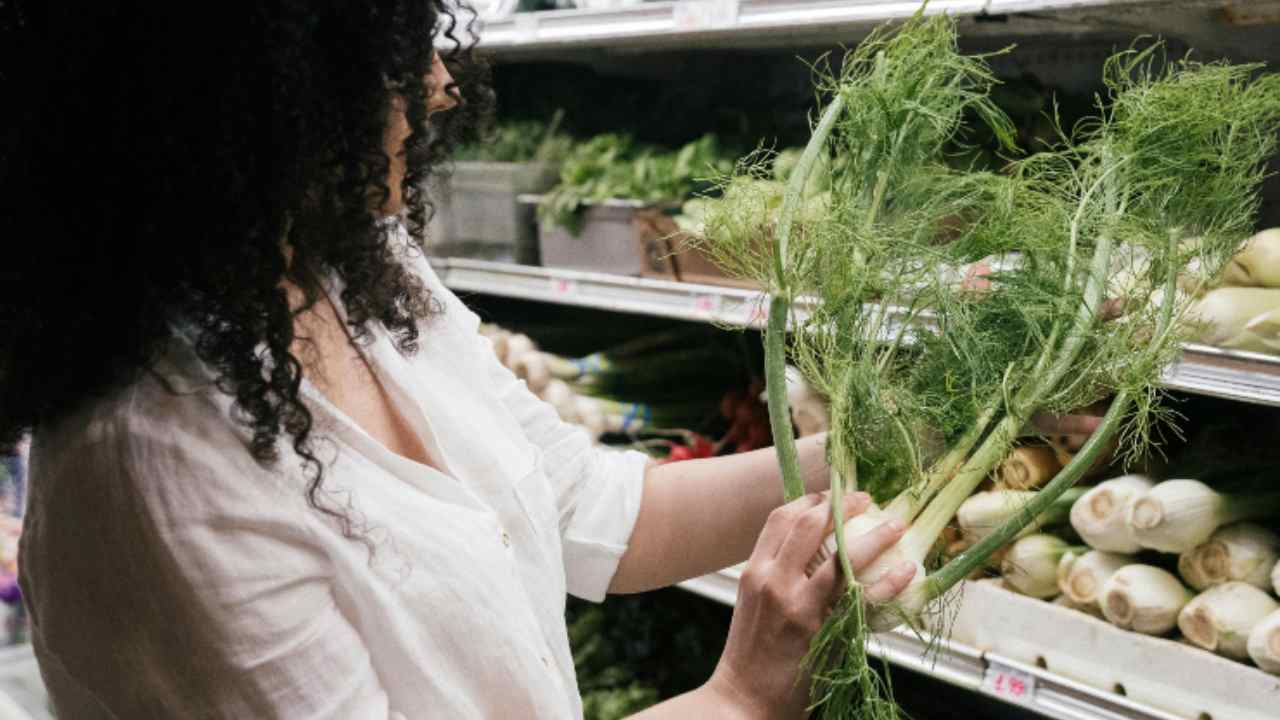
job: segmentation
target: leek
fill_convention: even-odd
[[[1100,483],[1086,492],[1073,506],[1070,515],[1071,524],[1083,540],[1094,549],[1118,553],[1134,553],[1143,548],[1132,535],[1127,519],[1129,505],[1152,487],[1154,483],[1143,475],[1127,475]]]
[[[1252,629],[1247,640],[1247,651],[1249,656],[1262,670],[1275,674],[1280,674],[1280,610],[1275,610],[1265,617]]]
[[[1194,589],[1203,590],[1215,585],[1233,581],[1242,581],[1264,590],[1270,589],[1272,571],[1280,557],[1280,535],[1269,529],[1250,523],[1236,523],[1218,529],[1209,540],[1182,554],[1179,558],[1178,569],[1184,580]]]
[[[1105,618],[1117,627],[1148,635],[1161,635],[1176,627],[1179,613],[1193,597],[1175,576],[1162,569],[1142,564],[1134,564],[1123,567],[1113,574],[1103,586],[1100,603]]]
[[[1199,647],[1235,659],[1248,658],[1248,640],[1253,629],[1265,616],[1280,609],[1280,605],[1265,591],[1243,582],[1228,582],[1211,588],[1197,596],[1180,611],[1178,618],[1178,627],[1186,638]]]
[[[1056,536],[1045,534],[1033,534],[1021,538],[1013,544],[1001,563],[1001,572],[1006,584],[1021,594],[1039,598],[1048,598],[1058,594],[1057,571],[1060,561],[1066,554],[1084,552],[1086,548],[1074,547]]]
[[[1158,484],[1134,501],[1128,508],[1127,521],[1134,538],[1142,547],[1173,553],[1186,552],[1207,541],[1220,526],[1245,519],[1269,516],[1280,510],[1280,493],[1239,495],[1223,494],[1196,480],[1169,480]]]

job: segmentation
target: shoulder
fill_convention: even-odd
[[[41,504],[56,506],[59,515],[92,510],[145,512],[166,524],[234,511],[237,505],[283,500],[288,494],[302,496],[302,481],[289,482],[288,461],[279,462],[279,470],[261,465],[252,457],[248,445],[248,431],[233,420],[231,398],[218,391],[178,347],[135,382],[93,402],[37,431],[32,450],[30,503],[38,509]],[[286,485],[296,485],[291,494],[284,492]]]

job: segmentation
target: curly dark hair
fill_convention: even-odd
[[[421,245],[430,207],[423,190],[429,177],[447,170],[447,151],[464,136],[485,128],[492,104],[485,65],[473,55],[475,13],[466,6],[437,0],[278,0],[268,3],[189,4],[172,2],[23,3],[0,2],[0,43],[10,55],[0,78],[9,116],[0,138],[0,178],[4,194],[6,253],[0,269],[0,447],[135,379],[157,361],[177,321],[195,329],[197,354],[216,374],[219,389],[233,397],[236,419],[251,431],[250,451],[261,463],[275,462],[283,435],[305,461],[310,479],[308,498],[315,508],[323,472],[312,445],[312,416],[299,397],[303,366],[290,350],[295,329],[282,278],[303,289],[308,307],[317,300],[322,272],[339,275],[354,339],[368,342],[370,323],[382,323],[405,353],[417,348],[417,323],[433,311],[429,291],[397,261],[374,208],[389,196],[384,131],[393,98],[403,96],[411,132],[406,142],[405,223]],[[461,106],[428,120],[424,85],[437,50],[453,75]]]

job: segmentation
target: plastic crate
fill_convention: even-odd
[[[558,165],[546,163],[458,162],[449,181],[429,192],[436,210],[429,227],[429,248],[432,254],[441,257],[462,257],[536,265],[539,261],[534,208],[517,200],[521,194],[545,192],[558,181]]]
[[[637,212],[649,206],[643,202],[628,200],[608,200],[592,204],[584,209],[580,232],[576,236],[563,227],[549,223],[538,223],[538,244],[543,266],[628,275],[640,275],[643,268],[640,254],[637,250],[636,229],[632,221]],[[521,196],[521,201],[531,209],[535,208],[542,196]]]

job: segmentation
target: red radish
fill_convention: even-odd
[[[692,440],[691,448],[695,457],[705,458],[714,456],[715,452],[715,448],[712,442],[707,438],[698,434],[691,434]]]
[[[695,456],[692,449],[683,445],[673,443],[667,458],[667,462],[675,462],[693,459]]]

